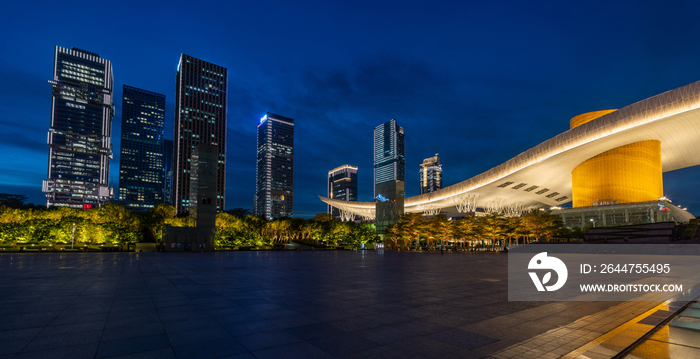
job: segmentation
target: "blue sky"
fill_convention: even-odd
[[[294,215],[308,217],[326,210],[316,195],[325,195],[327,171],[345,163],[359,166],[359,200],[372,200],[372,128],[395,117],[406,133],[407,197],[418,194],[418,167],[423,159],[440,152],[446,186],[478,174],[569,128],[569,118],[585,112],[621,107],[700,79],[700,41],[695,23],[700,11],[700,4],[691,1],[666,4],[655,1],[584,2],[454,1],[355,1],[351,2],[297,1],[145,2],[29,1],[4,4],[0,22],[0,192],[27,194],[33,203],[44,203],[41,187],[48,161],[47,132],[49,126],[53,46],[85,48],[114,63],[116,117],[113,121],[114,160],[110,164],[114,186],[118,178],[122,84],[166,94],[166,138],[172,138],[176,66],[182,52],[229,68],[227,208],[251,208],[255,173],[255,132],[259,118],[268,111],[295,118]],[[665,195],[696,214],[700,214],[699,167],[664,174]]]

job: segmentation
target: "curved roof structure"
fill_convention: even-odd
[[[457,204],[476,200],[479,208],[495,205],[505,207],[546,207],[557,206],[571,201],[572,185],[571,171],[581,163],[603,152],[631,143],[647,140],[659,140],[661,144],[661,154],[663,173],[700,164],[700,81],[699,81],[635,103],[582,124],[550,139],[481,174],[437,191],[404,199],[405,212],[422,212],[439,209],[448,212],[454,212]],[[373,217],[375,202],[347,202],[319,196],[322,201],[334,207],[365,217]]]

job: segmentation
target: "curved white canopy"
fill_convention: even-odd
[[[700,81],[699,81],[635,103],[569,130],[554,137],[481,174],[437,191],[404,199],[405,213],[439,209],[445,212],[455,212],[455,204],[470,198],[478,198],[477,207],[485,207],[489,205],[531,207],[548,207],[560,205],[572,201],[572,170],[581,163],[603,152],[628,144],[646,140],[659,140],[661,144],[662,171],[666,172],[700,164]],[[318,196],[322,201],[332,206],[359,216],[373,216],[375,206],[374,202],[349,202]]]

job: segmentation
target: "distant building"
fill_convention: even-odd
[[[328,172],[328,198],[347,201],[357,201],[357,166],[343,165]],[[340,217],[340,212],[338,208],[335,208],[329,205],[328,208],[328,213],[331,214],[335,217]]]
[[[217,192],[215,199],[217,211],[223,211],[225,207],[226,137],[227,84],[228,80],[226,68],[183,54],[181,55],[177,70],[175,112],[174,141],[174,151],[173,200],[178,212],[185,212],[189,210],[190,200],[190,190],[191,162],[192,153],[197,145],[211,145],[218,147],[217,178],[216,184]]]
[[[420,166],[420,190],[419,194],[430,193],[442,188],[442,166],[439,162],[439,154],[436,154],[434,157],[426,158]]]
[[[119,183],[118,199],[126,207],[133,210],[146,210],[164,202],[163,184],[164,180],[163,175],[164,150],[163,137],[165,102],[165,95],[125,85],[123,89]]]
[[[163,202],[165,203],[172,204],[173,170],[173,155],[174,147],[173,149],[174,140],[163,140],[163,166],[162,170],[163,180]]]
[[[374,186],[376,225],[377,232],[384,241],[386,246],[392,245],[385,239],[386,228],[395,223],[404,212],[405,182],[405,141],[403,128],[398,125],[395,118],[374,128]]]
[[[398,125],[395,118],[383,124],[378,126],[374,130],[374,182],[375,186],[388,181],[405,181],[405,141],[403,128]],[[375,190],[375,196],[377,195]]]
[[[112,157],[111,132],[111,121],[114,115],[114,109],[112,101],[113,85],[113,76],[111,62],[101,58],[97,54],[75,48],[69,49],[55,46],[53,79],[49,81],[53,89],[52,94],[51,117],[48,139],[49,149],[48,178],[43,181],[42,189],[47,198],[46,207],[63,206],[86,209],[101,205],[110,199],[109,176],[109,161]]]
[[[294,119],[282,116],[268,112],[261,120],[257,128],[257,159],[256,174],[255,215],[263,216],[269,220],[281,217],[291,217],[293,213],[293,173],[294,151]]]

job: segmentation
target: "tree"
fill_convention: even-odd
[[[27,196],[23,195],[3,193],[0,193],[0,205],[6,206],[10,208],[19,209],[23,209],[28,198]]]
[[[385,235],[393,244],[394,248],[398,247],[399,242],[403,236],[404,229],[401,220],[387,227],[385,231],[386,231]]]
[[[177,211],[175,207],[165,203],[162,203],[148,210],[144,216],[144,225],[156,243],[162,241],[163,229],[167,226],[171,225],[175,222]]]
[[[402,221],[405,234],[409,242],[416,240],[416,247],[420,246],[420,240],[421,234],[425,232],[425,228],[424,228],[427,223],[424,217],[423,217],[418,213],[406,213],[401,217],[400,221]],[[407,246],[411,247],[410,244]]]
[[[484,238],[488,240],[491,250],[493,250],[495,245],[497,241],[501,239],[506,231],[506,222],[503,216],[499,214],[495,213],[491,213],[478,219],[481,225],[481,230],[484,236]]]
[[[240,218],[244,218],[249,215],[251,214],[250,210],[242,208],[234,208],[226,211],[224,212],[232,216]]]
[[[563,224],[559,216],[550,212],[552,211],[535,209],[525,214],[522,220],[526,231],[537,240],[541,238],[546,237],[548,241],[560,232],[563,227]]]
[[[455,232],[453,228],[452,222],[448,220],[448,219],[443,213],[432,218],[432,222],[434,222],[434,226],[436,227],[436,231],[441,244],[447,246],[447,240],[452,239]]]
[[[477,222],[476,224],[475,216],[471,215],[470,216],[466,216],[461,219],[457,220],[455,224],[455,236],[461,239],[461,243],[463,248],[466,239],[473,238],[476,234]]]

